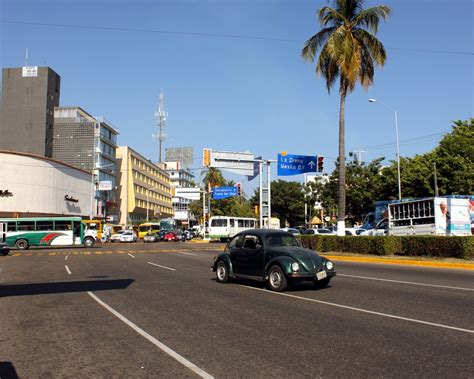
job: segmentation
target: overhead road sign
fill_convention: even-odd
[[[175,190],[175,196],[183,198],[194,201],[196,200],[200,200],[200,195],[201,189],[198,187],[176,187]]]
[[[283,154],[278,154],[277,167],[277,176],[284,176],[295,175],[310,172],[317,172],[317,156],[312,156],[298,155],[282,153]]]
[[[203,151],[203,165],[209,167],[218,168],[229,171],[234,173],[248,176],[252,176],[254,172],[254,156],[252,153],[240,152],[229,152],[215,151],[205,148]]]
[[[257,156],[259,157],[256,157],[254,162],[253,165],[253,173],[251,176],[247,176],[248,181],[250,181],[252,180],[259,175],[260,171],[260,164],[262,161],[262,156]]]
[[[231,187],[214,187],[212,191],[213,199],[217,200],[219,199],[223,199],[236,196],[238,195],[238,189],[239,188],[230,186]]]

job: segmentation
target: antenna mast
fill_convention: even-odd
[[[158,140],[159,144],[159,163],[163,162],[162,161],[162,144],[166,137],[164,130],[166,125],[167,114],[164,110],[164,97],[163,90],[160,91],[158,109],[154,114],[155,118],[158,128],[158,133],[153,135],[154,138]]]

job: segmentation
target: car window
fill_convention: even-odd
[[[332,232],[330,230],[324,229],[319,229],[318,232],[320,234],[331,234]]]
[[[266,238],[266,242],[269,247],[291,246],[299,246],[299,244],[297,240],[293,235],[285,234],[271,234],[273,235],[268,235]]]
[[[241,248],[242,246],[243,241],[243,237],[242,235],[234,237],[231,241],[230,241],[226,247],[225,251],[228,251],[229,249],[236,248]]]
[[[262,248],[262,243],[259,237],[252,235],[246,235],[243,240],[243,248],[246,249],[250,249],[257,250],[261,248]]]

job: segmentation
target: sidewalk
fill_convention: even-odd
[[[474,261],[454,258],[419,257],[391,256],[378,256],[332,252],[318,254],[334,261],[345,261],[367,263],[403,265],[419,266],[423,267],[444,268],[455,269],[474,270]]]

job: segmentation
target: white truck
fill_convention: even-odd
[[[388,204],[388,218],[379,221],[375,228],[363,234],[372,236],[387,235],[432,235],[455,236],[471,236],[471,227],[472,199],[468,196],[447,196],[445,197],[437,197],[408,200]]]

